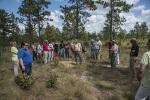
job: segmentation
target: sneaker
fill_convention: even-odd
[[[44,63],[44,65],[46,64],[48,63]]]

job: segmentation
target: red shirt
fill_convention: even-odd
[[[113,48],[112,47],[112,43],[109,42],[108,45],[109,45],[109,49]]]
[[[48,45],[49,44],[45,43],[43,45],[43,51],[50,51],[48,49]]]

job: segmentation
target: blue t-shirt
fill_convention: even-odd
[[[33,62],[32,56],[31,55],[29,51],[30,50],[28,50],[21,48],[20,50],[19,48],[18,55],[18,59],[21,58],[22,58],[24,66],[25,66]]]
[[[92,43],[91,46],[91,47],[92,52],[95,48],[95,43]]]

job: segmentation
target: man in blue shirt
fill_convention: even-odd
[[[28,75],[31,75],[32,71],[32,64],[33,60],[31,55],[28,49],[28,43],[26,42],[22,42],[21,45],[21,47],[18,52],[18,57],[20,66],[22,70],[22,73],[24,73]]]

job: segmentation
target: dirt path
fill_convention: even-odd
[[[65,67],[69,68],[70,67],[74,67],[75,66],[75,62],[73,61],[60,61],[59,63],[64,65]]]

